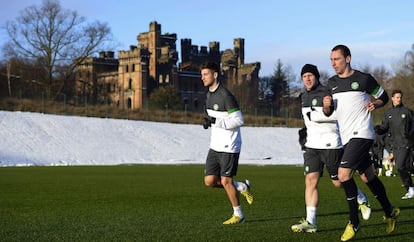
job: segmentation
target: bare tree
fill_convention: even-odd
[[[414,44],[412,44],[411,49],[407,51],[401,60],[396,64],[394,69],[395,75],[394,77],[390,79],[390,82],[392,89],[398,88],[404,91],[404,104],[410,107],[410,108],[414,108],[414,97],[410,94],[414,93]]]
[[[57,84],[57,90],[59,93],[65,82],[72,74],[76,63],[82,61],[87,57],[97,52],[106,42],[111,40],[111,34],[110,29],[106,23],[102,23],[98,21],[91,23],[87,23],[85,18],[81,16],[75,11],[66,10],[62,8],[58,0],[44,0],[41,6],[32,6],[25,8],[17,18],[13,21],[8,21],[5,26],[9,39],[3,48],[8,58],[14,57],[28,59],[41,65],[44,69],[43,80],[37,80],[43,84],[46,95],[53,95],[52,91],[52,87]],[[56,76],[63,77],[64,80],[57,80]]]
[[[364,66],[359,68],[360,70],[364,72],[369,73],[378,81],[381,83],[385,83],[391,76],[391,72],[384,66],[375,67],[373,70],[372,67],[367,64],[367,65]]]

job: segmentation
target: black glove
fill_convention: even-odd
[[[299,143],[301,147],[302,150],[305,150],[305,145],[307,137],[307,129],[308,128],[304,127],[302,128],[298,131],[299,137]]]
[[[381,126],[382,125],[376,125],[374,128],[376,134],[381,135],[385,134],[386,133],[386,129],[385,131]]]
[[[206,129],[207,129],[212,126],[210,125],[213,123],[215,123],[216,119],[216,118],[209,116],[205,116],[203,120],[203,128]]]

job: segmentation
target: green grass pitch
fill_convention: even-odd
[[[240,165],[236,180],[250,179],[252,183],[252,191],[255,200],[251,206],[241,197],[242,207],[247,221],[243,224],[226,226],[221,223],[232,215],[232,209],[223,189],[206,188],[203,183],[204,165],[133,165],[129,166],[85,166],[63,167],[0,167],[0,241],[7,241],[339,241],[348,219],[348,208],[344,198],[343,190],[334,188],[326,174],[320,181],[320,203],[317,216],[318,232],[314,234],[292,233],[289,227],[305,215],[303,168],[294,166],[262,166]],[[361,189],[369,195],[373,210],[370,220],[362,221],[361,228],[356,237],[355,241],[411,241],[414,237],[414,200],[401,200],[404,190],[398,177],[381,177],[392,203],[402,209],[394,234],[387,235],[382,220],[383,213],[378,203],[359,178],[355,177]]]

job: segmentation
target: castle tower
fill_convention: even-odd
[[[220,63],[221,61],[220,44],[220,43],[216,41],[211,41],[213,42],[209,42],[209,46],[210,50],[209,55],[209,60],[216,63]]]
[[[139,46],[140,47],[146,47],[150,53],[151,54],[149,62],[149,75],[155,78],[157,77],[157,71],[156,67],[157,65],[157,61],[161,53],[160,54],[161,50],[158,48],[161,32],[161,25],[159,24],[155,21],[151,22],[149,27],[149,31],[144,33],[139,34],[137,38]]]
[[[239,66],[239,67],[243,64],[244,64],[245,53],[244,52],[244,39],[242,38],[235,38],[233,42],[235,55],[237,59],[237,66]]]
[[[192,44],[192,40],[190,39],[181,39],[181,62],[185,63],[186,62],[190,61],[191,49]]]

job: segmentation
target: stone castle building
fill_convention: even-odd
[[[189,110],[202,110],[205,97],[206,89],[202,83],[199,68],[201,64],[207,61],[213,61],[219,63],[222,71],[220,79],[235,95],[242,108],[253,106],[257,103],[260,62],[244,64],[244,39],[238,38],[234,40],[234,48],[221,51],[219,42],[210,42],[209,47],[192,45],[191,39],[181,39],[181,61],[177,66],[178,58],[178,53],[176,48],[177,34],[161,34],[161,25],[151,21],[148,32],[140,33],[137,38],[138,44],[130,46],[129,50],[118,51],[118,60],[114,56],[114,52],[100,52],[98,57],[88,57],[76,66],[76,88],[77,96],[85,97],[89,103],[101,103],[125,109],[139,109],[144,108],[148,101],[149,95],[156,87],[172,85],[179,91],[181,99],[187,106]]]

